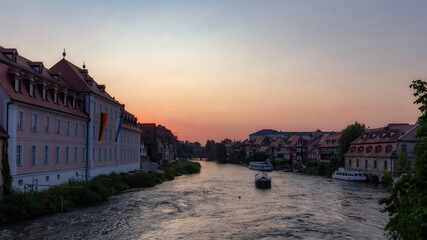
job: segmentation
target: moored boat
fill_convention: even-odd
[[[272,171],[273,167],[271,163],[267,162],[250,162],[249,167],[249,169],[260,171]]]
[[[261,188],[271,188],[271,180],[265,172],[263,172],[255,174],[255,183],[256,187]]]
[[[343,168],[339,168],[338,170],[333,172],[332,178],[342,180],[352,181],[361,182],[365,182],[367,178],[365,173],[364,172],[356,171],[348,171]]]

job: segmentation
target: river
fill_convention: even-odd
[[[272,179],[272,188],[265,190],[254,188],[254,172],[242,166],[201,161],[202,169],[200,174],[182,176],[151,188],[127,192],[113,197],[107,202],[94,206],[76,209],[66,213],[40,217],[36,220],[4,226],[0,226],[0,239],[165,239],[385,239],[384,228],[388,219],[387,214],[378,212],[382,207],[376,202],[387,194],[383,185],[347,182],[327,178],[275,171],[268,174]]]

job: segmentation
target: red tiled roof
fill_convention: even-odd
[[[391,157],[396,147],[396,142],[392,143],[374,143],[358,145],[351,145],[349,151],[343,156],[347,157],[387,157],[387,158]],[[387,151],[387,150],[387,146],[389,146],[391,150]],[[363,151],[359,152],[359,148],[363,149],[361,150]],[[379,147],[379,151],[377,151],[377,147]],[[369,151],[368,147],[371,147]]]
[[[43,100],[42,97],[41,88],[36,84],[40,83],[40,79],[45,80],[50,85],[54,86],[56,85],[62,88],[69,89],[71,88],[65,81],[58,81],[51,76],[47,68],[42,68],[42,73],[35,71],[32,67],[28,65],[29,60],[19,55],[16,56],[16,62],[12,61],[3,54],[0,53],[0,86],[13,101],[18,101],[24,103],[62,112],[86,118],[88,118],[88,116],[85,112],[81,111],[77,103],[76,109],[73,109],[71,102],[67,107],[63,105],[63,97],[59,97],[59,104],[54,103],[52,94],[48,92],[47,101]],[[21,84],[21,92],[16,92],[14,88],[14,84],[11,78],[11,74],[20,74],[24,77]],[[29,96],[29,81],[24,79],[32,75],[36,81],[35,97]],[[4,52],[4,48],[0,46],[0,52]]]
[[[102,91],[98,86],[98,84],[87,74],[87,69],[81,69],[65,59],[61,59],[61,60],[52,67],[51,66],[51,71],[57,72],[61,72],[62,76],[63,76],[65,81],[66,81],[74,88],[79,92],[88,92],[96,94],[104,98],[105,99],[117,104],[121,104],[110,96],[106,91]]]

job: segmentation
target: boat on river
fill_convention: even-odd
[[[342,180],[352,181],[361,182],[365,182],[367,178],[365,173],[364,172],[356,171],[348,171],[343,168],[339,168],[338,170],[333,172],[332,178]]]
[[[250,162],[249,169],[260,171],[264,171],[262,172],[268,171],[272,171],[273,167],[271,163],[267,162]]]
[[[265,172],[262,172],[255,174],[255,183],[256,187],[261,188],[271,188],[271,180]]]

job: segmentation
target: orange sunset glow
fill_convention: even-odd
[[[423,20],[427,4],[390,1],[288,1],[223,1],[219,2],[179,1],[102,1],[40,1],[4,1],[1,9],[21,9],[14,23],[0,26],[2,47],[17,48],[19,53],[35,61],[43,61],[48,68],[61,59],[63,48],[67,50],[67,60],[79,66],[85,62],[90,75],[100,84],[105,84],[108,92],[118,100],[143,123],[157,123],[168,127],[180,140],[197,141],[203,144],[209,139],[220,140],[227,138],[238,140],[247,138],[249,134],[265,128],[286,131],[339,131],[356,121],[371,127],[379,127],[398,122],[415,123],[419,115],[409,84],[416,79],[427,79],[427,30]],[[4,11],[0,18],[3,23],[15,15],[17,11]]]

